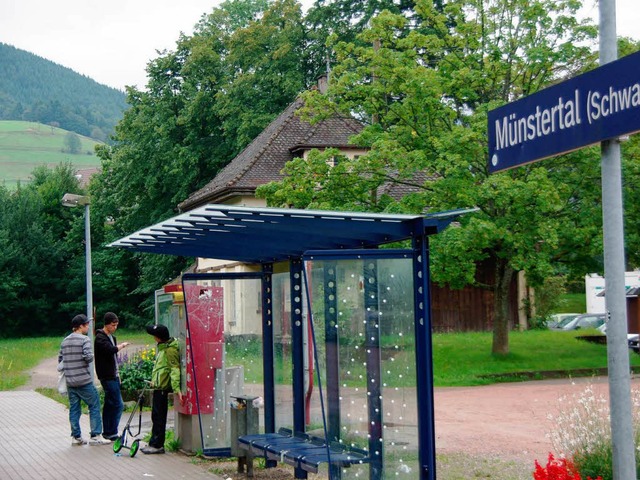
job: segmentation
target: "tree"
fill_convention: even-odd
[[[401,15],[415,23],[417,18],[414,0],[402,0],[398,1],[382,0],[316,0],[309,10],[305,20],[309,30],[310,41],[307,50],[310,63],[319,69],[315,73],[316,77],[322,73],[326,73],[327,64],[331,67],[335,62],[335,58],[327,41],[330,37],[334,43],[337,41],[358,44],[361,40],[357,36],[370,26],[371,20],[383,11]]]
[[[65,136],[64,141],[65,150],[72,154],[78,154],[81,149],[81,142],[79,137],[76,133],[72,132],[68,132]]]
[[[306,33],[303,26],[300,4],[293,0],[278,0],[272,4],[258,21],[252,21],[245,27],[237,30],[230,36],[228,44],[229,54],[225,62],[230,73],[229,84],[224,93],[216,96],[216,108],[223,121],[223,127],[229,137],[235,139],[237,153],[252,140],[278,115],[291,103],[298,93],[314,81],[304,60]]]
[[[630,136],[628,141],[622,143],[623,180],[625,235],[627,269],[632,270],[640,267],[640,231],[637,225],[637,219],[640,212],[640,163],[638,159],[640,155],[640,136],[636,134]],[[640,42],[623,38],[618,41],[618,51],[620,57],[636,52],[640,49]]]
[[[63,305],[70,297],[67,265],[74,260],[64,242],[72,215],[61,204],[60,200],[65,192],[80,191],[71,165],[67,164],[50,169],[43,166],[33,171],[33,182],[10,193],[4,187],[0,188],[0,243],[3,253],[0,263],[0,274],[5,279],[1,288],[3,301],[0,311],[4,320],[2,335],[8,337],[50,334],[67,330],[69,316]]]
[[[279,0],[265,8],[268,2],[256,0],[226,1],[200,20],[193,35],[181,35],[174,51],[165,51],[149,63],[147,70],[149,80],[146,91],[129,88],[126,96],[130,107],[117,127],[112,146],[102,146],[96,151],[102,162],[102,171],[91,186],[94,216],[101,219],[111,218],[113,222],[106,234],[117,238],[174,215],[178,204],[207,183],[289,104],[306,85],[307,77],[302,73],[300,56],[305,42],[300,6],[291,0]],[[129,272],[136,272],[136,286],[128,285],[126,294],[132,294],[138,299],[144,298],[185,269],[193,260],[168,256],[130,255],[122,258],[122,278]],[[107,237],[96,239],[100,245]]]
[[[568,264],[575,266],[590,263],[601,246],[599,202],[599,172],[594,150],[583,150],[560,158],[489,176],[486,166],[486,112],[494,107],[535,91],[595,65],[595,56],[587,43],[595,36],[595,27],[577,22],[575,13],[580,3],[569,1],[483,1],[455,0],[445,3],[442,9],[431,1],[416,1],[419,24],[410,23],[405,16],[382,12],[358,38],[358,42],[335,43],[337,61],[327,97],[314,92],[307,95],[307,117],[312,120],[335,112],[354,115],[368,126],[354,141],[371,149],[368,154],[329,170],[324,163],[328,154],[318,154],[309,163],[297,160],[286,166],[287,177],[279,185],[269,185],[258,191],[273,205],[418,213],[478,206],[478,212],[461,218],[459,227],[451,227],[432,241],[432,279],[456,287],[472,283],[492,290],[495,300],[493,353],[508,354],[508,288],[515,273],[523,270],[534,285]],[[479,285],[476,279],[476,266],[487,260],[494,266],[495,281],[490,285]],[[387,183],[410,186],[416,191],[397,201],[381,192]]]

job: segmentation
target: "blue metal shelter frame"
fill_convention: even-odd
[[[262,265],[260,276],[262,282],[265,403],[265,432],[275,432],[275,414],[273,362],[273,346],[271,280],[274,262],[289,261],[291,292],[302,290],[304,259],[389,258],[396,256],[411,256],[413,273],[416,380],[418,424],[419,479],[435,480],[435,432],[429,280],[429,256],[428,237],[439,232],[461,215],[474,210],[459,210],[425,215],[397,215],[286,209],[237,207],[211,204],[182,214],[139,231],[110,244],[133,251],[238,261]],[[295,430],[304,431],[303,345],[301,295],[290,298],[292,315],[292,333],[294,410],[293,419]],[[404,250],[377,249],[381,245],[407,240],[411,241],[411,248]],[[373,461],[369,465],[370,478],[382,478],[382,466]],[[218,278],[233,278],[231,274],[188,274],[184,279],[204,278],[212,275]],[[370,418],[380,426],[379,409],[373,403],[369,408]],[[335,376],[328,372],[328,394],[336,390]],[[376,333],[370,331],[371,346],[376,347]],[[372,385],[375,389],[375,364],[371,367]],[[334,408],[327,415],[339,418],[340,412]],[[296,478],[304,478],[306,474],[296,469]],[[335,436],[335,432],[325,431],[328,437]],[[380,441],[373,432],[372,442]]]

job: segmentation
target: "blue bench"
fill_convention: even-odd
[[[339,467],[346,467],[356,464],[368,463],[367,451],[347,446],[336,442],[326,443],[325,439],[304,433],[293,433],[290,429],[281,428],[278,433],[273,433],[246,435],[238,438],[238,444],[239,448],[247,451],[247,477],[253,477],[253,457],[260,457],[289,465],[303,470],[310,473],[318,473],[320,465],[324,463]]]

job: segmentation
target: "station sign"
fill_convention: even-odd
[[[563,82],[493,110],[488,113],[488,162],[489,172],[493,173],[564,153],[609,139],[640,131],[640,51]]]

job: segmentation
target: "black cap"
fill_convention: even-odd
[[[162,341],[167,341],[170,337],[169,331],[167,327],[163,325],[149,325],[145,328],[147,333],[154,336],[158,338]]]
[[[85,314],[79,314],[72,318],[71,324],[73,329],[77,328],[85,324],[89,323],[89,321]]]

